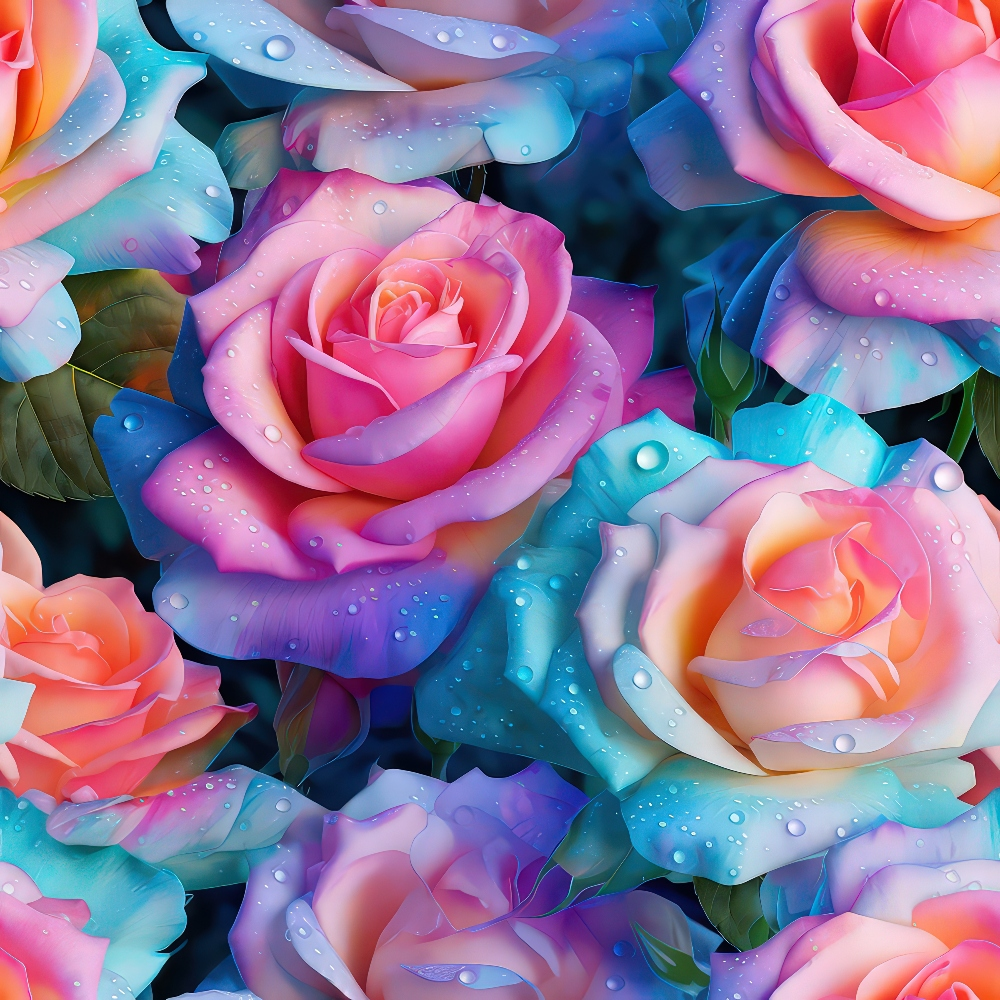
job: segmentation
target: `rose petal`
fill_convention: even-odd
[[[897,763],[871,768],[847,768],[772,776],[746,776],[679,754],[658,765],[621,804],[634,846],[645,858],[671,870],[703,876],[728,886],[832,847],[850,831],[861,829],[881,816],[927,829],[949,821],[963,809],[948,784],[960,789],[966,782],[964,764],[956,769],[950,761],[932,765],[922,774],[919,766]],[[690,836],[691,816],[701,816],[694,838]],[[740,843],[727,841],[728,835],[739,836]],[[766,809],[755,804],[759,798],[767,801]],[[794,802],[808,802],[808,807],[798,808]]]
[[[301,453],[311,464],[355,488],[380,495],[410,500],[450,486],[475,462],[492,429],[503,401],[504,375],[522,363],[519,357],[509,355],[489,360],[451,379],[444,387],[389,415],[375,420],[356,435],[347,434],[311,441]],[[441,523],[404,539],[407,543],[428,534]]]
[[[987,41],[982,29],[929,0],[903,0],[887,30],[886,56],[889,61],[916,84],[973,60],[987,48]],[[919,38],[934,39],[934,46],[919,43]]]
[[[142,500],[151,513],[188,540],[203,545],[224,573],[267,571],[280,578],[290,580],[318,580],[329,573],[329,567],[303,554],[287,537],[287,518],[292,509],[312,495],[310,491],[272,475],[220,428],[214,428],[185,443],[162,460],[142,489]]]
[[[378,66],[390,74],[422,90],[440,88],[501,77],[532,64],[558,51],[559,45],[545,37],[511,25],[463,17],[442,19],[438,12],[374,6],[349,6],[332,9],[326,18],[328,26],[359,36]]]
[[[643,376],[627,388],[623,411],[623,423],[628,423],[656,409],[681,426],[694,430],[695,424],[693,407],[697,389],[688,369],[684,365]]]
[[[94,434],[118,501],[121,505],[136,545],[146,559],[159,559],[186,548],[186,540],[152,514],[141,500],[141,489],[164,455],[201,434],[211,425],[201,416],[174,404],[131,389],[123,389],[113,397],[111,405],[112,415],[101,415],[95,423]]]
[[[55,283],[33,302],[25,319],[17,325],[3,326],[0,335],[0,378],[13,382],[22,381],[52,372],[68,361],[79,343],[81,335],[79,319],[72,301],[63,285]],[[33,245],[45,246],[35,241]],[[23,302],[14,308],[23,307]]]
[[[33,546],[18,525],[5,514],[0,511],[0,572],[11,575],[38,589],[42,588],[42,570],[40,558]]]
[[[366,91],[403,91],[411,89],[407,84],[384,74],[322,40],[264,0],[246,0],[237,13],[223,3],[170,0],[168,10],[172,23],[186,44],[217,57],[224,63],[236,62],[244,69],[255,74],[309,87]],[[285,42],[277,56],[269,54],[268,42],[277,36]]]
[[[452,488],[431,493],[375,516],[362,533],[373,540],[398,543],[423,536],[441,525],[466,520],[488,520],[510,509],[560,473],[587,444],[605,410],[609,388],[621,371],[618,360],[602,336],[585,321],[568,313],[563,332],[563,349],[554,364],[563,363],[562,373],[552,372],[551,379],[563,381],[563,386],[530,431],[501,458],[488,467],[466,473]]]
[[[344,92],[321,96],[306,89],[289,107],[284,119],[284,145],[321,171],[350,167],[388,182],[408,181],[491,159],[512,163],[534,163],[553,158],[568,146],[575,132],[573,115],[557,88],[543,77],[504,78],[393,97]],[[408,143],[401,145],[395,137],[403,127],[411,129]],[[431,127],[433,120],[443,123],[438,128]]]
[[[206,401],[223,428],[265,469],[302,488],[342,493],[346,486],[304,460],[303,451],[306,443],[284,405],[272,357],[274,303],[266,302],[244,313],[221,334],[212,345],[204,368]]]
[[[753,345],[753,353],[778,371],[789,382],[808,393],[822,393],[837,399],[857,412],[865,413],[921,401],[956,387],[978,369],[978,364],[955,341],[928,325],[885,310],[886,315],[873,317],[855,316],[835,310],[822,301],[799,270],[797,256],[785,262],[775,275],[773,287],[782,298],[771,293]]]
[[[736,173],[750,181],[778,191],[816,196],[847,196],[855,193],[854,188],[828,169],[810,150],[784,150],[772,136],[764,122],[757,100],[757,90],[748,72],[755,50],[754,28],[765,4],[762,0],[754,0],[742,9],[740,18],[733,18],[726,3],[709,3],[702,27],[694,41],[671,71],[672,78],[694,103],[705,110]],[[724,60],[719,60],[719,51],[728,53]],[[715,68],[722,65],[721,75]]]

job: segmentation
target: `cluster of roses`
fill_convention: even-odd
[[[241,231],[225,239],[232,205],[216,161],[172,119],[179,96],[203,72],[204,58],[159,49],[130,4],[12,12],[0,80],[8,89],[0,224],[7,304],[0,302],[0,378],[29,379],[67,361],[81,333],[60,281],[68,272],[137,265],[192,274],[166,398],[123,388],[92,432],[140,553],[163,564],[148,613],[125,581],[77,577],[44,587],[39,557],[17,526],[1,515],[0,990],[5,997],[109,1000],[146,991],[184,925],[184,890],[247,882],[227,961],[202,984],[205,998],[408,1000],[489,988],[508,1000],[707,996],[714,1000],[996,1000],[1000,995],[1000,776],[1000,512],[966,485],[959,464],[924,440],[890,446],[857,414],[929,398],[1000,364],[997,281],[1000,157],[992,83],[1000,84],[999,12],[980,0],[712,1],[699,33],[672,71],[680,89],[629,130],[655,189],[680,208],[791,194],[866,198],[876,209],[814,213],[775,245],[713,256],[710,322],[809,396],[736,411],[724,443],[694,431],[694,384],[684,368],[644,374],[653,350],[652,290],[575,275],[560,232],[542,219],[461,194],[432,175],[484,161],[540,162],[567,148],[583,114],[622,108],[635,54],[685,44],[686,10],[660,2],[490,0],[473,20],[452,0],[411,8],[360,0],[319,13],[301,3],[169,3],[174,24],[248,106],[288,110],[229,128],[218,146],[231,184],[250,188]],[[400,678],[414,686],[415,721],[426,740],[486,747],[536,761],[509,779],[469,772],[454,782],[377,768],[363,792],[331,812],[294,790],[303,776],[363,740],[367,691]],[[758,888],[767,943],[739,955],[717,953],[721,938],[661,895],[601,875],[595,803],[612,815],[613,851],[633,852],[646,875]],[[218,669],[183,660],[172,632],[216,657],[277,659],[284,694],[275,721],[284,783],[241,767],[206,770],[256,706],[226,707]],[[576,771],[605,792],[592,802],[549,765]]]

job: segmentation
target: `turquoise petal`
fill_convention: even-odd
[[[0,735],[0,744],[4,744],[15,736],[21,727],[29,705],[30,700],[35,690],[35,685],[30,683],[7,678],[0,677]]]
[[[195,239],[212,244],[229,237],[234,211],[232,194],[213,152],[171,118],[167,123],[163,143],[153,169],[120,186],[91,209],[46,234],[46,240],[74,255],[73,274],[113,268],[147,267],[172,273],[187,273],[200,266]]]
[[[40,298],[27,318],[21,324],[0,328],[0,378],[10,382],[21,381],[53,372],[69,360],[81,339],[81,327],[74,304],[62,284],[56,284]]]
[[[774,403],[737,411],[733,419],[733,449],[737,457],[778,465],[793,466],[809,461],[826,471],[858,486],[875,486],[888,452],[885,442],[851,409],[834,399],[815,393],[793,406]]]
[[[957,799],[953,789],[966,790],[970,765],[958,760],[922,765],[899,762],[868,767],[771,775],[764,777],[742,775],[680,754],[661,763],[621,805],[635,849],[653,863],[688,875],[706,877],[723,884],[737,884],[825,850],[849,836],[863,831],[884,818],[927,829],[950,821],[969,807]]]
[[[169,956],[162,953],[180,934],[186,925],[183,888],[174,875],[148,866],[117,846],[102,850],[64,845],[46,833],[46,816],[24,799],[17,800],[8,789],[0,789],[0,834],[3,860],[21,867],[47,896],[84,899],[91,911],[91,919],[83,930],[90,934],[111,939],[104,965],[124,978],[136,994],[147,987]]]

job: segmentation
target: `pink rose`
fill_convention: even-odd
[[[1000,173],[1000,54],[997,12],[978,0],[965,4],[920,0],[814,0],[758,0],[742,5],[723,2],[711,3],[700,33],[670,74],[707,120],[677,94],[661,112],[677,125],[674,145],[678,158],[692,159],[696,133],[724,151],[735,172],[754,186],[733,176],[722,156],[684,163],[691,178],[674,162],[667,141],[655,150],[654,115],[632,133],[665,195],[680,205],[754,200],[768,194],[755,184],[785,193],[823,197],[863,195],[882,212],[835,212],[815,221],[803,232],[794,262],[814,300],[832,309],[831,330],[848,317],[840,332],[857,343],[850,317],[884,317],[935,324],[958,320],[994,321],[1000,314],[997,252],[1000,248],[1000,197],[994,180]],[[810,333],[807,322],[796,335],[796,343]],[[916,335],[897,327],[897,340]],[[795,298],[799,273],[789,283]],[[666,120],[660,120],[659,135],[666,137]],[[810,381],[805,391],[824,389]],[[791,305],[773,303],[785,314]]]
[[[607,431],[656,406],[692,425],[693,386],[684,368],[641,377],[652,350],[652,290],[575,276],[560,232],[544,220],[488,201],[474,205],[437,180],[391,185],[345,170],[330,174],[282,172],[254,205],[242,230],[222,246],[215,283],[189,300],[190,312],[170,376],[175,398],[212,415],[219,424],[198,435],[205,422],[186,418],[185,444],[151,411],[138,424],[157,441],[142,445],[129,416],[97,429],[103,453],[125,482],[139,480],[144,506],[178,535],[209,553],[221,575],[251,573],[287,581],[316,581],[363,572],[367,582],[333,607],[323,629],[344,629],[366,607],[369,567],[419,563],[437,568],[445,554],[484,585],[495,557],[524,527],[536,493]],[[303,627],[283,617],[278,657],[327,667],[334,654],[303,661]],[[156,605],[186,635],[174,612],[190,605],[191,582],[170,602],[169,587]],[[398,629],[400,641],[429,635],[395,616],[380,629],[378,643]],[[457,606],[459,579],[449,567],[434,591]],[[220,619],[244,623],[253,610],[218,607]],[[156,467],[126,458],[136,452],[165,455]],[[250,648],[270,649],[271,625]]]

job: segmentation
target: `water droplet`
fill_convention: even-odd
[[[508,47],[508,40],[506,36],[499,34],[492,36],[491,43],[495,49],[502,51]]]
[[[622,990],[625,985],[625,981],[623,977],[615,975],[617,976],[612,976],[607,979],[605,984],[608,990],[614,992]]]
[[[618,957],[632,957],[635,953],[635,948],[628,940],[618,940],[613,947],[613,953]]]
[[[845,837],[847,832],[845,828],[839,826],[836,831],[837,836],[841,838]]]
[[[285,798],[279,798],[275,804],[276,811],[283,813],[288,812],[291,808],[291,803],[289,799]]]
[[[142,428],[144,423],[142,416],[136,413],[132,413],[125,416],[122,423],[127,432],[135,432]]]
[[[956,871],[952,870],[945,871],[945,876],[947,880],[953,883],[956,883],[960,881],[960,876]]]
[[[684,852],[680,850],[677,850],[673,852],[672,858],[674,863],[679,865],[684,863],[686,856]]]
[[[745,820],[745,815],[741,810],[737,810],[730,813],[729,818],[730,822],[737,824],[742,824]]]
[[[801,837],[806,831],[805,825],[801,820],[795,819],[791,819],[786,824],[786,829],[789,834],[794,837]]]
[[[866,337],[862,337],[859,342],[861,346],[866,347],[870,346],[870,340]]]
[[[478,979],[477,973],[471,969],[464,969],[457,975],[460,982],[466,985],[474,984]]]
[[[525,683],[527,683],[531,681],[533,677],[533,670],[527,666],[520,666],[516,672],[517,679]]]
[[[446,44],[450,43],[451,39],[450,35],[447,31],[441,30],[436,35],[437,40],[442,44]]]
[[[462,667],[464,671],[471,671],[473,668],[473,663],[469,660],[464,660],[462,663]]]
[[[635,687],[642,690],[648,689],[652,683],[652,677],[649,671],[643,668],[639,668],[633,675],[632,682]]]
[[[667,464],[668,454],[664,445],[659,442],[646,442],[636,451],[635,462],[638,467],[645,471],[659,471]]]
[[[970,891],[981,890],[982,886],[980,882],[974,881],[969,883],[965,888]]]
[[[724,43],[720,42],[716,42],[713,46],[714,51],[719,52],[724,51],[725,47]]]
[[[955,531],[951,536],[951,540],[953,544],[959,545],[964,544],[965,538],[964,534],[960,531]]]
[[[623,547],[619,547],[615,549],[615,555],[620,558],[624,558],[627,554],[627,550]]]
[[[788,299],[790,292],[789,288],[784,284],[776,286],[774,293],[775,298],[781,301]]]
[[[220,197],[222,194],[222,189],[215,185],[208,185],[205,189],[205,194],[209,197],[214,199]]]
[[[729,875],[733,877],[734,877],[738,874],[737,869],[730,869],[729,871]]]
[[[276,425],[266,425],[263,432],[266,439],[272,443],[276,443],[280,441],[282,437],[282,432]]]
[[[884,289],[879,289],[875,294],[874,299],[876,304],[881,307],[885,307],[890,303],[891,299],[890,293]]]
[[[935,487],[944,492],[951,492],[959,488],[964,483],[964,476],[960,467],[955,462],[946,462],[940,464],[933,470],[931,478]]]
[[[169,597],[168,602],[174,609],[182,610],[189,606],[189,601],[187,597],[179,592],[176,592]]]
[[[531,603],[532,603],[530,595],[523,594],[516,597],[514,602],[517,607],[530,607]]]
[[[784,636],[794,627],[793,623],[772,618],[765,618],[750,623],[741,629],[741,634],[758,637],[774,638]]]
[[[270,38],[264,43],[263,50],[265,55],[269,58],[276,61],[284,61],[290,58],[295,52],[295,46],[291,39],[283,35],[275,35]]]
[[[309,540],[310,547],[316,548],[322,546],[323,540],[321,536],[315,536]]]
[[[284,870],[280,869],[273,870],[273,876],[277,882],[284,883],[287,879],[287,875]]]
[[[348,607],[348,614],[353,616],[359,614],[359,609],[357,605],[352,603]]]
[[[881,351],[876,349],[871,352],[871,355],[874,360],[881,360],[883,356]]]
[[[713,99],[714,95],[712,91],[707,89],[700,92],[699,96],[702,101],[706,103],[710,103]]]
[[[676,795],[678,791],[678,786],[672,784],[668,786],[668,792],[672,795]]]
[[[404,628],[397,628],[393,634],[395,640],[401,642],[406,640],[408,635],[408,630]]]
[[[195,31],[192,36],[195,41],[202,41],[205,36],[200,32]]]
[[[932,352],[924,352],[921,356],[921,361],[926,365],[931,367],[936,366],[938,360],[937,355]]]
[[[517,559],[516,564],[517,568],[521,570],[526,570],[530,568],[532,564],[532,561],[530,557],[526,555],[522,555]]]
[[[856,746],[856,741],[855,737],[849,734],[839,734],[834,741],[834,747],[840,753],[848,753],[854,750]]]
[[[915,841],[917,848],[922,848],[924,845],[924,840],[920,838],[919,838]]]
[[[568,586],[570,581],[564,576],[558,574],[551,577],[548,582],[549,587],[554,590],[559,591],[564,589]]]
[[[304,938],[309,936],[311,932],[310,929],[304,926],[299,926],[297,929],[297,933]]]
[[[780,427],[776,429],[776,434],[779,436],[784,436],[786,430],[782,427]]]
[[[373,205],[373,210],[374,214],[379,215],[384,214],[387,210],[387,203],[382,200],[377,200]]]
[[[531,147],[528,145],[523,145],[520,150],[521,154],[524,156],[528,156],[531,151]]]
[[[3,884],[2,888],[4,893],[9,894],[14,894],[15,888],[13,884],[9,882]]]
[[[450,710],[450,714],[453,716],[460,716],[462,712],[461,708],[457,706],[453,706]]]

